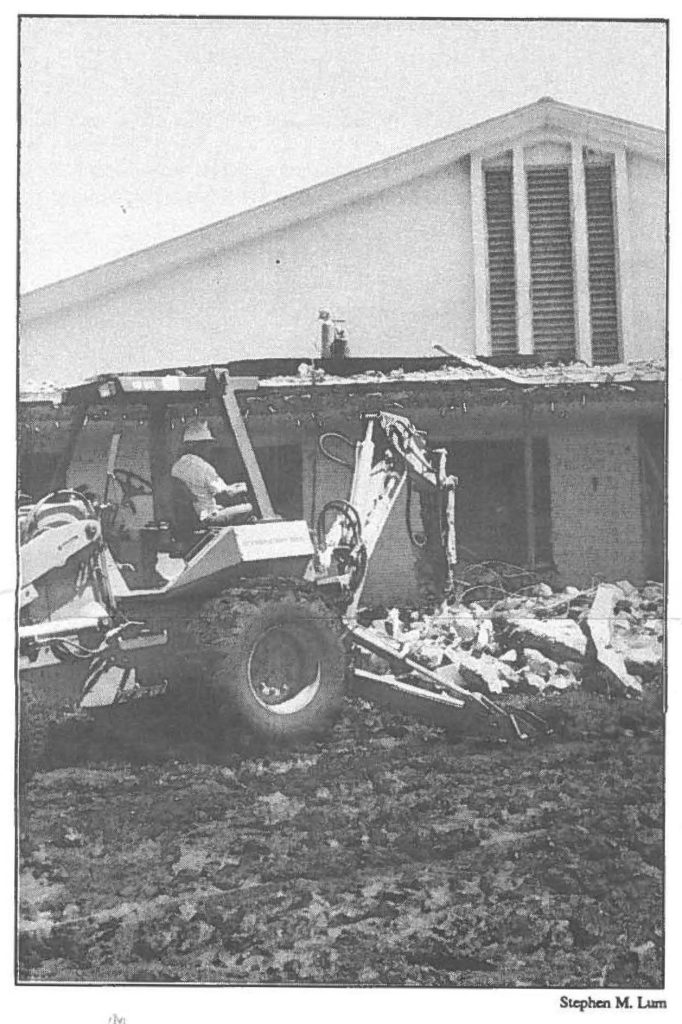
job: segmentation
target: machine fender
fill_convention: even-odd
[[[75,521],[49,528],[38,533],[21,547],[21,569],[22,587],[26,588],[51,570],[64,566],[73,555],[91,547],[101,536],[101,525],[95,520]]]

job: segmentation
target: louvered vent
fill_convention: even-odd
[[[588,166],[585,169],[586,205],[588,242],[590,305],[593,362],[600,365],[618,362],[618,315],[614,220],[611,166]]]
[[[514,249],[512,171],[507,169],[490,169],[485,172],[486,211],[487,221],[490,319],[491,345],[493,355],[515,353],[517,349],[516,293]]]
[[[531,293],[534,348],[535,353],[549,361],[558,360],[571,361],[575,354],[574,290],[571,222],[569,168],[561,166],[552,166],[527,169],[527,186],[531,276]]]

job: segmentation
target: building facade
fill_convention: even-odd
[[[407,415],[449,452],[449,470],[458,476],[457,533],[462,562],[498,560],[552,572],[565,582],[586,586],[593,580],[663,578],[663,457],[666,326],[666,142],[664,132],[543,99],[527,107],[21,297],[20,486],[35,498],[55,486],[82,486],[102,498],[112,435],[119,434],[117,464],[151,480],[154,494],[138,498],[121,521],[121,559],[134,561],[144,524],[168,518],[168,475],[154,471],[140,433],[150,429],[145,408],[116,414],[104,406],[82,409],[73,392],[42,388],[46,379],[65,386],[105,372],[218,365],[262,377],[259,391],[240,400],[277,512],[314,523],[327,499],[347,496],[347,471],[322,457],[318,438],[330,430],[358,440],[362,414],[384,408]],[[412,543],[419,512],[400,499],[370,566],[365,599],[388,604],[420,598],[420,554]],[[346,321],[353,359],[311,363],[319,354],[319,309]],[[187,419],[211,410],[173,405],[158,429],[171,467]],[[223,436],[216,455],[217,467],[230,479],[242,478],[234,442]],[[472,356],[513,369],[517,382],[496,380],[456,358]],[[87,428],[76,437],[75,427],[88,415]]]

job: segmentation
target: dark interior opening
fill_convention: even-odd
[[[507,441],[459,441],[449,445],[448,469],[458,477],[456,520],[459,558],[464,562],[475,562],[495,559],[526,567],[531,561],[528,539],[526,481],[524,466],[524,442],[520,439]],[[534,525],[535,545],[534,560],[536,566],[551,564],[551,509],[548,444],[546,438],[534,438],[532,445],[533,497],[531,512]]]
[[[275,446],[254,446],[257,460],[275,512],[286,519],[294,520],[303,519],[302,471],[302,453],[300,445],[279,445]],[[219,473],[227,483],[242,481],[249,483],[247,473],[237,449],[224,447],[217,443],[211,461]]]

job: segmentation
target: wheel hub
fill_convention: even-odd
[[[287,624],[273,626],[260,635],[252,646],[248,662],[248,680],[250,688],[257,702],[273,714],[282,715],[292,714],[307,706],[314,698],[320,687],[321,674],[320,661],[310,655],[303,628]]]

